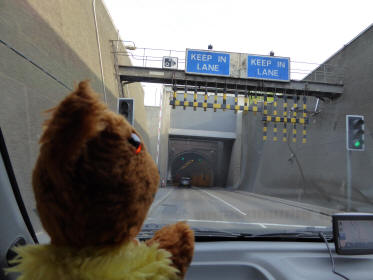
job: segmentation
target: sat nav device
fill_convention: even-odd
[[[333,234],[336,251],[338,254],[345,255],[356,255],[373,254],[373,214],[369,213],[340,213],[332,215],[333,223]]]

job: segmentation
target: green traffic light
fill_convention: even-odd
[[[360,141],[356,141],[354,144],[355,147],[360,147],[361,144]]]
[[[184,157],[181,157],[181,160],[184,161]]]

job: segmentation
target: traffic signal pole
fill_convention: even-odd
[[[351,209],[351,196],[352,188],[351,184],[352,180],[351,167],[351,150],[347,150],[346,148],[347,169],[347,179],[346,186],[347,204],[347,211],[350,211]]]
[[[351,155],[352,151],[365,151],[365,141],[364,132],[365,128],[364,123],[364,116],[360,115],[346,115],[346,176],[346,187],[347,211],[351,211],[352,182],[351,159]]]

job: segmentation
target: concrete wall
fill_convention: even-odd
[[[148,150],[153,158],[156,161],[157,151],[158,129],[159,125],[159,117],[160,107],[158,106],[145,106],[147,121],[150,144],[148,148]]]
[[[251,191],[319,204],[325,206],[344,209],[346,205],[346,163],[345,114],[361,114],[365,116],[366,126],[366,152],[353,152],[351,156],[352,172],[353,199],[357,202],[352,205],[354,209],[364,210],[373,203],[372,173],[373,167],[373,154],[371,125],[373,120],[373,97],[372,93],[373,83],[373,25],[359,37],[338,52],[325,63],[332,66],[331,69],[336,69],[338,76],[343,69],[344,94],[338,100],[321,102],[317,112],[311,115],[311,122],[309,126],[307,144],[300,144],[299,137],[296,144],[269,141],[262,143],[262,125],[258,117],[254,118],[248,116],[243,118],[243,137],[242,152],[244,156],[246,166],[242,175],[240,188]],[[315,99],[310,99],[309,110],[314,110]]]
[[[160,173],[161,179],[167,180],[168,168],[168,155],[169,139],[170,117],[170,112],[171,108],[169,104],[169,100],[171,91],[167,88],[164,88],[161,101],[161,106],[145,106],[147,121],[150,145],[149,146],[149,150],[153,158],[158,164],[158,168]],[[157,154],[158,136],[159,121],[160,115],[160,109],[161,111],[161,123],[160,132],[159,147],[159,151]],[[158,159],[156,158],[158,153]]]
[[[231,110],[224,111],[220,110],[214,113],[213,109],[209,109],[205,112],[201,107],[194,112],[192,107],[187,107],[184,111],[182,107],[177,107],[171,111],[171,128],[189,129],[198,130],[222,131],[225,132],[236,132],[236,114]]]
[[[171,107],[169,103],[171,92],[169,88],[164,88],[162,99],[162,113],[161,118],[162,116],[161,128],[160,147],[159,151],[158,166],[159,166],[161,179],[164,179],[167,183],[168,171],[168,160],[169,138],[170,119],[171,115]]]
[[[74,83],[84,79],[90,79],[92,87],[105,99],[101,76],[101,72],[92,1],[60,0],[45,1],[41,0],[2,0],[0,4],[0,32],[2,40],[42,67],[65,85],[63,86],[7,47],[0,43],[0,86],[1,90],[0,113],[0,121],[18,182],[25,200],[26,206],[37,230],[41,229],[34,212],[34,203],[31,185],[31,174],[38,152],[38,142],[41,132],[42,123],[46,116],[42,112],[56,105],[74,87]],[[115,74],[114,61],[110,40],[117,39],[118,35],[109,15],[101,1],[97,0],[96,5],[97,24],[101,47],[103,69],[107,103],[112,110],[116,110],[117,98],[119,91]],[[143,135],[144,139],[148,142],[146,130],[146,119],[143,106],[143,94],[141,86],[137,84],[132,84],[127,92],[136,98],[135,126]],[[128,57],[120,57],[120,64],[130,64]]]
[[[231,155],[229,159],[227,160],[229,161],[227,179],[226,185],[229,187],[237,187],[239,183],[240,179],[241,171],[242,167],[241,163],[243,162],[242,159],[241,146],[242,148],[242,117],[250,113],[246,112],[239,112],[237,113],[236,124],[236,138],[233,143],[232,146]]]

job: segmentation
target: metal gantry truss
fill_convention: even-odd
[[[131,66],[123,66],[119,65],[118,70],[121,83],[143,82],[156,83],[172,86],[176,90],[183,90],[187,87],[188,90],[193,90],[197,87],[201,90],[207,89],[209,92],[230,93],[241,95],[246,95],[248,91],[262,92],[262,95],[267,92],[285,93],[291,95],[303,95],[312,96],[325,99],[334,99],[340,96],[343,92],[343,84],[333,84],[320,82],[291,80],[290,82],[285,82],[262,80],[245,79],[225,77],[200,75],[194,74],[188,74],[181,70],[177,70]]]

